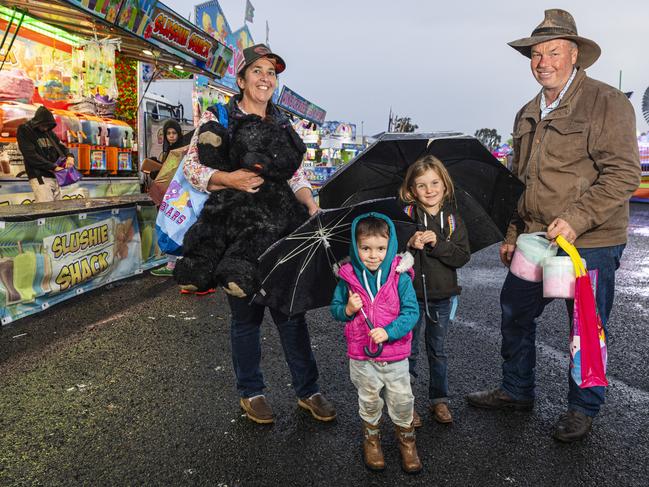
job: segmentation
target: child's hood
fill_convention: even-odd
[[[350,254],[351,262],[357,277],[360,282],[364,282],[363,275],[363,271],[371,275],[375,275],[361,261],[358,255],[356,237],[356,228],[359,221],[365,218],[374,217],[381,219],[387,222],[389,230],[388,246],[385,258],[377,270],[381,270],[381,280],[380,284],[383,285],[387,279],[390,271],[391,264],[397,254],[398,246],[398,241],[396,235],[396,230],[393,223],[390,218],[380,213],[374,212],[370,212],[361,215],[355,218],[352,223],[351,230]]]

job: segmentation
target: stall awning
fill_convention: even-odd
[[[121,52],[126,56],[139,61],[171,66],[180,65],[186,71],[217,79],[223,76],[232,57],[232,50],[177,14],[160,2],[133,2],[133,0],[123,0],[119,2],[104,2],[107,6],[96,12],[83,6],[82,2],[77,0],[1,0],[4,6],[20,10],[37,19],[76,35],[88,38],[117,38],[121,40]],[[142,9],[134,8],[133,4],[147,4]]]

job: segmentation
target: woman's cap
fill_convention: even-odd
[[[278,55],[273,53],[265,44],[257,44],[243,50],[243,55],[237,67],[237,73],[240,73],[257,60],[261,58],[267,58],[274,64],[276,73],[278,74],[282,72],[286,69],[286,64],[282,58]]]

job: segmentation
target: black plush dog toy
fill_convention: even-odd
[[[258,173],[265,180],[256,193],[225,189],[211,193],[197,221],[186,233],[183,243],[183,258],[178,261],[173,275],[179,284],[192,284],[202,291],[221,285],[229,294],[239,297],[252,296],[261,286],[257,270],[257,258],[273,243],[291,232],[309,217],[306,207],[298,202],[287,181],[300,166],[306,147],[287,121],[284,125],[262,119],[256,115],[246,115],[230,122],[230,129],[211,121],[204,124],[199,131],[198,152],[201,163],[215,169],[229,171],[244,168]]]

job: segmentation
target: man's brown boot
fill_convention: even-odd
[[[402,469],[409,474],[415,474],[420,472],[423,468],[416,449],[416,438],[414,426],[412,424],[407,429],[399,426],[395,426],[396,437],[398,442],[401,455],[402,465]]]
[[[363,422],[363,456],[364,462],[367,468],[374,471],[380,471],[384,470],[385,466],[384,458],[381,446],[381,440],[380,425],[372,425],[364,421]]]

